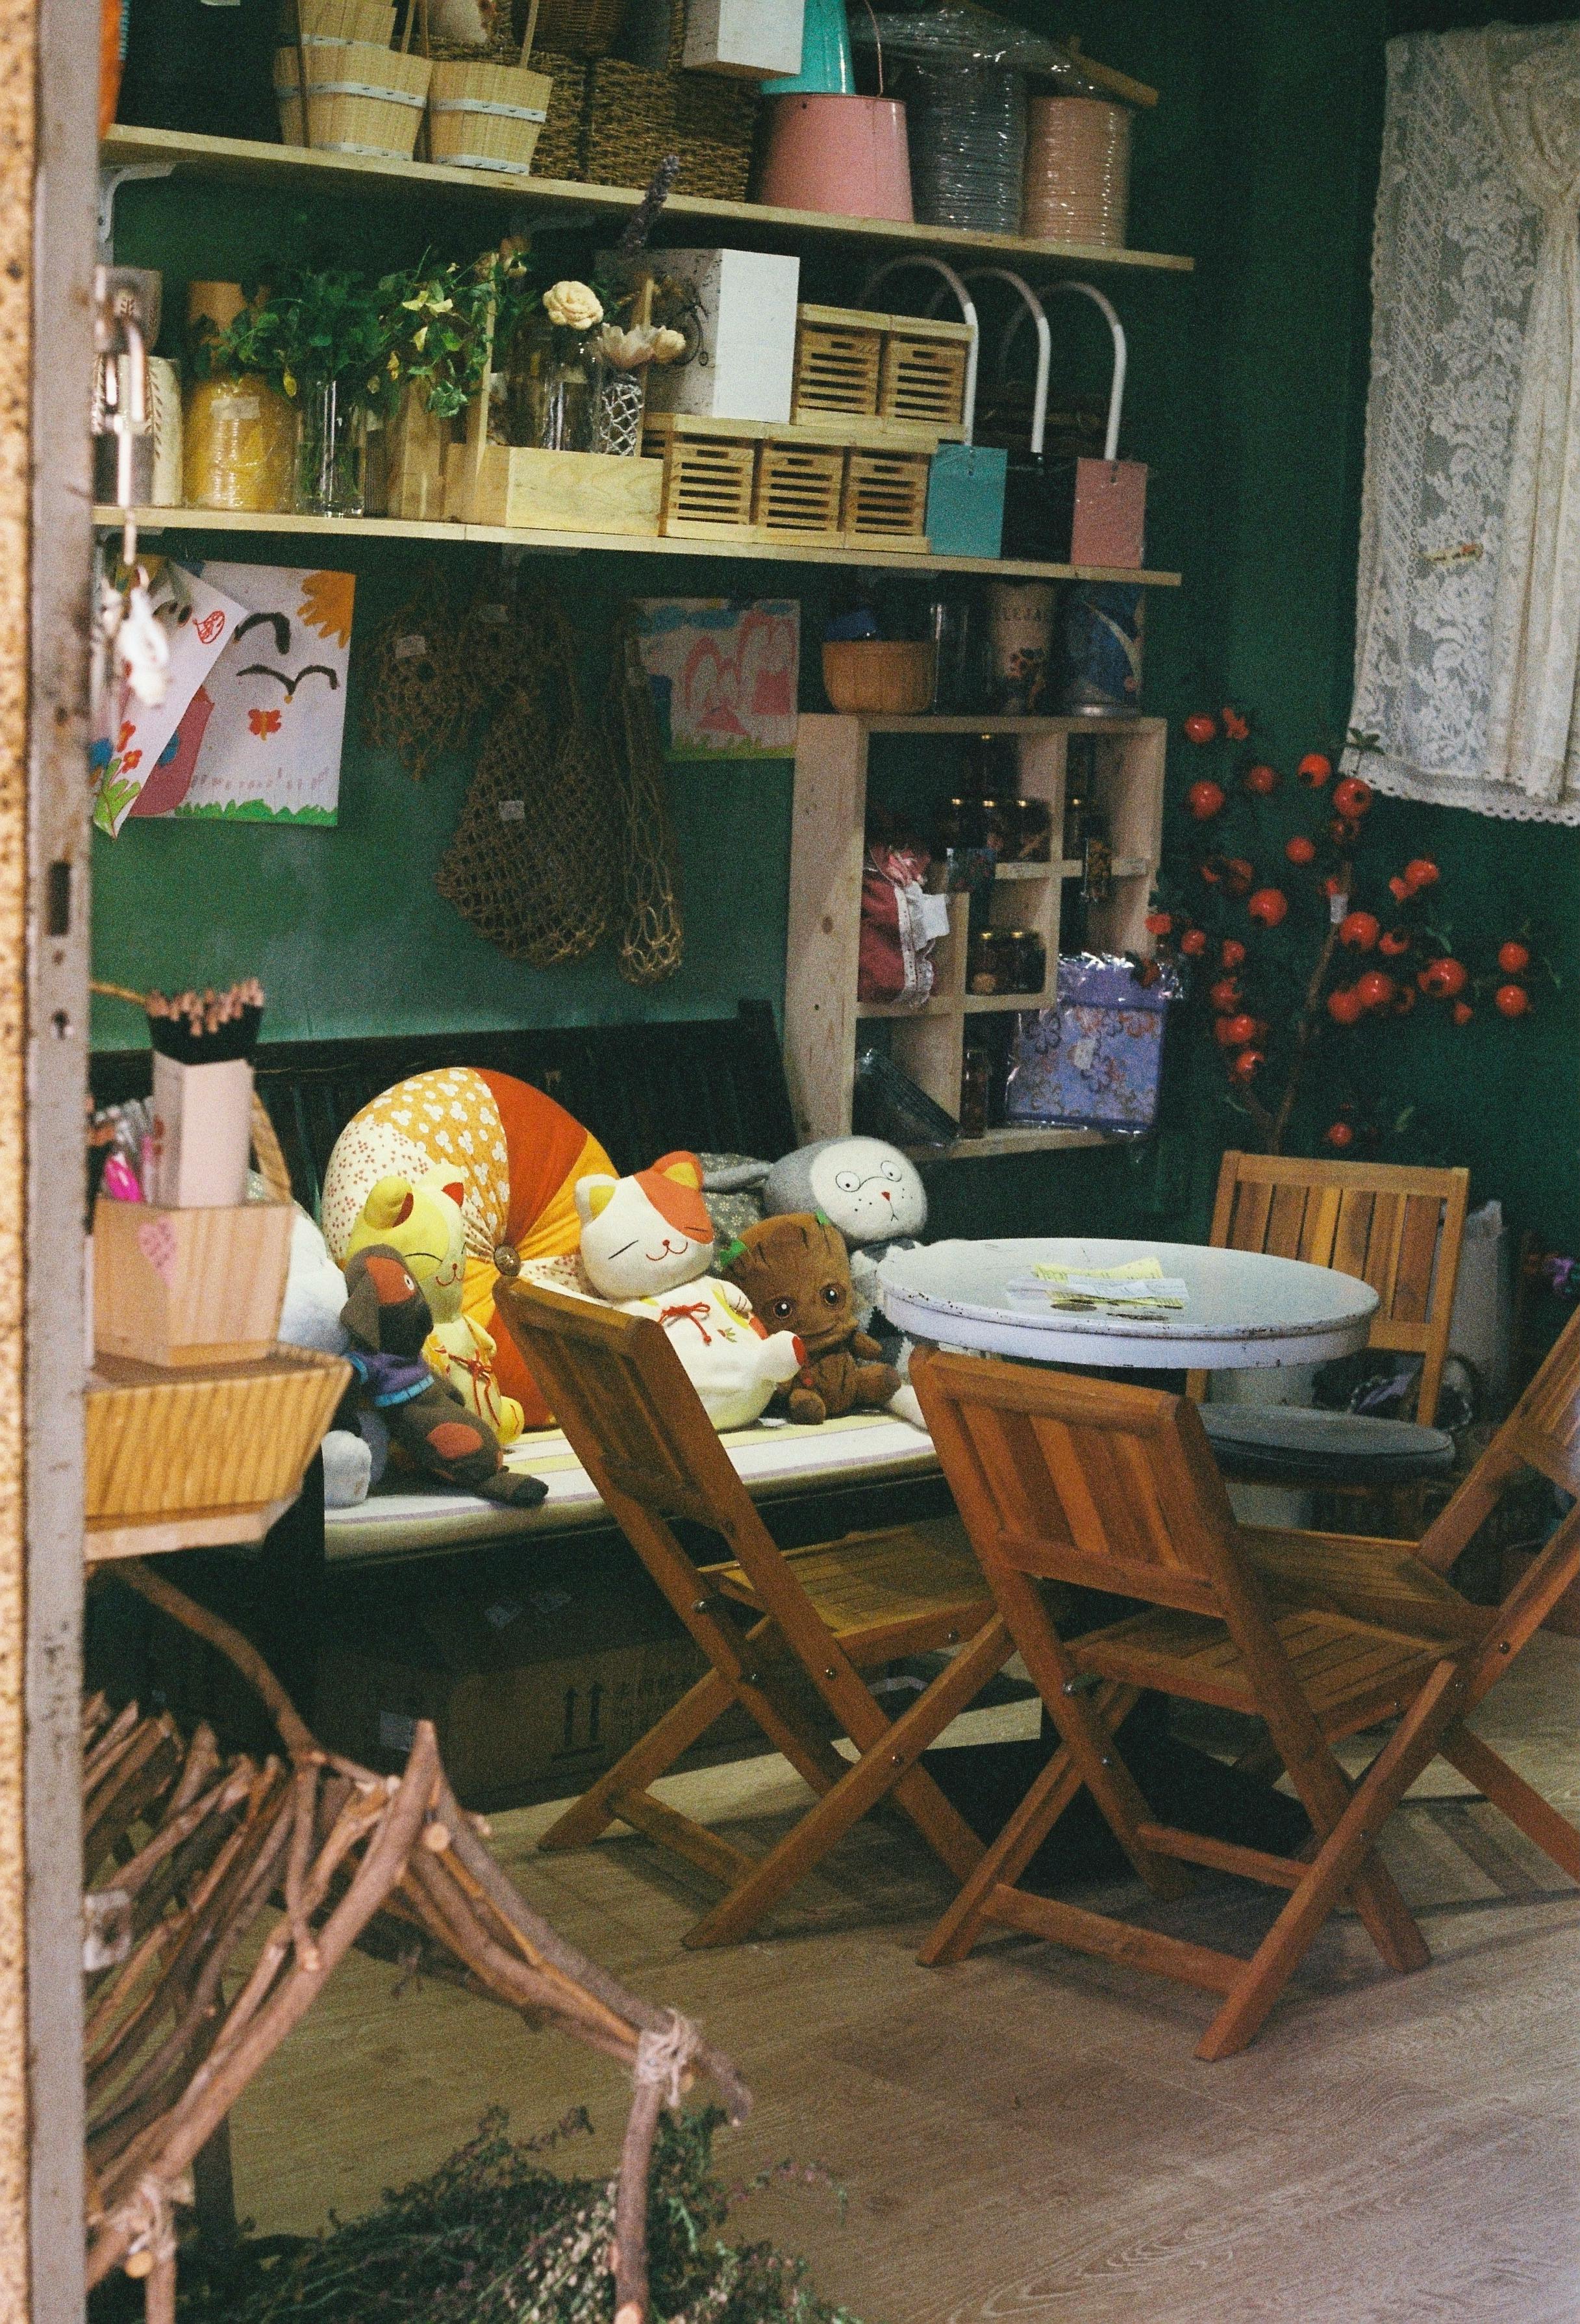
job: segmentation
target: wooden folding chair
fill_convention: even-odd
[[[1414,1920],[1373,1847],[1380,1829],[1463,1706],[1467,1686],[1465,1643],[1426,1642],[1341,1614],[1308,1609],[1275,1618],[1252,1571],[1195,1406],[1180,1397],[998,1361],[919,1351],[911,1373],[945,1472],[998,1605],[1062,1742],[923,1948],[926,1964],[963,1959],[986,1923],[997,1923],[1168,1975],[1226,1997],[1196,2054],[1215,2061],[1248,2044],[1328,1914],[1347,1892],[1384,1960],[1401,1971],[1423,1966],[1430,1956]],[[1114,1733],[1144,1689],[1261,1713],[1273,1732],[1317,1837],[1310,1860],[1295,1860],[1170,1827],[1156,1821],[1118,1752]],[[1023,1891],[1015,1884],[1042,1840],[1084,1784],[1140,1876],[1158,1895],[1179,1895],[1186,1862],[1238,1874],[1291,1892],[1267,1936],[1249,1960]],[[1144,1600],[1151,1609],[1068,1640],[1061,1638],[1036,1583],[1048,1577]],[[1388,1741],[1353,1790],[1328,1747],[1333,1740],[1386,1719],[1398,1720]]]
[[[960,1526],[952,1517],[781,1553],[759,1517],[659,1324],[517,1282],[500,1286],[499,1310],[600,1496],[712,1666],[705,1677],[543,1835],[540,1846],[560,1849],[591,1842],[617,1817],[720,1881],[727,1894],[682,1940],[694,1948],[738,1941],[859,1817],[890,1794],[957,1878],[965,1879],[981,1855],[981,1844],[916,1760],[1015,1651]],[[758,1859],[652,1795],[650,1784],[737,1702],[820,1796],[793,1831]],[[899,1717],[891,1721],[859,1674],[896,1658],[958,1646],[959,1652]],[[793,1682],[797,1664],[859,1756],[850,1763],[809,1723]],[[698,1566],[673,1529],[680,1519],[717,1536],[729,1561]]]
[[[1463,1721],[1511,1667],[1514,1657],[1580,1573],[1580,1501],[1560,1522],[1519,1582],[1494,1609],[1471,1604],[1447,1581],[1449,1572],[1508,1490],[1533,1471],[1567,1494],[1580,1497],[1580,1314],[1569,1323],[1509,1417],[1453,1498],[1416,1545],[1376,1537],[1246,1527],[1241,1535],[1249,1556],[1276,1604],[1284,1609],[1318,1609],[1376,1621],[1427,1642],[1472,1642],[1469,1689],[1460,1712],[1436,1748],[1572,1879],[1580,1882],[1580,1834]]]
[[[1222,1157],[1209,1245],[1296,1259],[1356,1276],[1377,1290],[1379,1304],[1369,1333],[1369,1347],[1420,1358],[1412,1425],[1355,1416],[1228,1405],[1205,1407],[1204,1425],[1224,1472],[1242,1480],[1314,1484],[1339,1493],[1407,1488],[1453,1468],[1453,1443],[1434,1427],[1449,1333],[1468,1193],[1468,1171],[1271,1157],[1231,1150]],[[1206,1395],[1208,1373],[1190,1373],[1187,1391],[1199,1403]]]

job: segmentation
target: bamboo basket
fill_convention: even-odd
[[[343,42],[304,32],[300,45],[276,50],[274,81],[284,143],[321,150],[406,160],[413,158],[433,68],[429,58],[405,54],[364,42]],[[299,69],[305,70],[308,91],[307,137],[302,136]]]
[[[216,1365],[176,1375],[124,1359],[99,1358],[87,1386],[85,1507],[87,1556],[134,1550],[136,1544],[96,1543],[95,1533],[124,1526],[210,1520],[216,1543],[256,1538],[262,1519],[299,1491],[307,1465],[318,1447],[352,1374],[344,1360],[312,1351],[280,1348],[260,1362]]]
[[[537,37],[543,46],[586,57],[606,54],[620,32],[625,10],[625,0],[542,0],[537,22]]]
[[[297,14],[302,35],[336,42],[369,43],[386,49],[392,44],[397,10],[386,0],[297,0]]]
[[[435,163],[525,176],[530,174],[535,152],[545,123],[553,83],[541,72],[490,62],[438,61],[433,64],[428,97],[429,152]]]

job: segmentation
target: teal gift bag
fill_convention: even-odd
[[[926,514],[930,554],[991,558],[1000,556],[1005,509],[1007,455],[1003,448],[954,443],[941,445],[932,460]]]

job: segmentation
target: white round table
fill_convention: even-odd
[[[1318,1364],[1363,1349],[1378,1301],[1370,1286],[1336,1270],[1260,1254],[1158,1242],[1089,1238],[947,1240],[890,1254],[879,1264],[883,1310],[895,1327],[914,1339],[1048,1363],[1111,1369],[1218,1370]],[[1081,1270],[1106,1269],[1136,1259],[1156,1259],[1165,1277],[1180,1278],[1188,1287],[1186,1307],[1154,1319],[1091,1314],[1077,1316],[1007,1287],[1040,1262]]]

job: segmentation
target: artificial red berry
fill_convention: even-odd
[[[1165,936],[1171,933],[1173,926],[1172,915],[1165,911],[1153,910],[1146,915],[1144,924],[1147,932],[1155,936]]]
[[[1439,870],[1436,863],[1428,859],[1412,859],[1404,866],[1403,878],[1411,891],[1435,883],[1440,876]]]
[[[1221,964],[1226,970],[1234,970],[1242,965],[1246,958],[1246,947],[1240,940],[1232,938],[1223,941],[1220,954]]]
[[[1508,982],[1499,987],[1493,996],[1494,1005],[1500,1013],[1509,1019],[1515,1019],[1528,1012],[1531,1005],[1529,994],[1523,985],[1514,982]]]
[[[1210,887],[1216,887],[1221,884],[1224,875],[1225,859],[1219,854],[1214,854],[1205,859],[1199,866],[1199,874],[1203,881]]]
[[[1392,1006],[1392,1013],[1398,1016],[1409,1015],[1415,1006],[1419,998],[1416,987],[1407,982],[1400,986],[1395,991]]]
[[[1315,842],[1306,835],[1295,835],[1286,842],[1284,852],[1287,860],[1298,866],[1309,865],[1315,858],[1317,851]]]
[[[1328,828],[1330,837],[1337,845],[1346,849],[1352,845],[1358,836],[1358,826],[1351,820],[1337,816],[1330,821]]]
[[[1371,951],[1377,944],[1380,932],[1379,922],[1373,915],[1364,910],[1349,912],[1339,925],[1338,941],[1348,947],[1363,951]]]
[[[1214,1035],[1219,1045],[1227,1047],[1236,1046],[1236,1037],[1232,1028],[1236,1020],[1226,1017],[1219,1017],[1215,1019]]]
[[[1230,706],[1224,706],[1220,713],[1224,731],[1229,739],[1239,742],[1247,739],[1250,730],[1249,722],[1238,712]]]
[[[1364,973],[1356,982],[1355,990],[1364,1008],[1371,1010],[1386,1007],[1395,995],[1394,980],[1381,969],[1373,969]]]
[[[1518,976],[1529,967],[1530,959],[1529,948],[1519,940],[1508,940],[1501,945],[1496,955],[1498,967],[1510,976]]]
[[[1454,1003],[1452,1010],[1453,1022],[1457,1026],[1464,1026],[1472,1020],[1475,1012],[1471,1003],[1461,999]]]
[[[1336,811],[1345,818],[1355,819],[1364,815],[1372,804],[1373,797],[1371,787],[1359,778],[1348,777],[1340,781],[1334,791],[1333,801]]]
[[[1220,1013],[1232,1013],[1239,1009],[1241,998],[1240,985],[1233,977],[1224,977],[1216,982],[1210,989],[1209,998],[1215,1010]]]
[[[1420,990],[1430,998],[1452,999],[1461,993],[1469,981],[1468,973],[1463,964],[1450,956],[1440,956],[1431,961],[1418,975],[1417,982]]]
[[[1281,890],[1272,886],[1259,890],[1250,897],[1247,907],[1250,917],[1267,927],[1276,927],[1287,916],[1288,899]]]
[[[1327,898],[1331,899],[1346,895],[1346,890],[1343,881],[1336,875],[1329,874],[1321,883],[1321,891]]]
[[[1327,1002],[1327,1013],[1336,1023],[1349,1026],[1357,1022],[1364,1011],[1364,1005],[1356,991],[1350,987],[1337,988],[1328,995]]]
[[[1275,770],[1266,763],[1255,763],[1246,770],[1244,779],[1245,788],[1254,795],[1263,797],[1271,795],[1277,788],[1278,777]]]
[[[1300,779],[1314,788],[1324,787],[1331,778],[1333,770],[1331,760],[1321,752],[1309,752],[1301,759],[1297,770]]]
[[[1187,928],[1180,938],[1180,946],[1182,954],[1192,957],[1199,956],[1205,952],[1208,941],[1206,932],[1199,927],[1192,927]]]
[[[1263,1052],[1254,1047],[1245,1047],[1234,1058],[1231,1070],[1235,1078],[1241,1081],[1250,1081],[1265,1061]]]
[[[1346,1121],[1340,1120],[1333,1122],[1324,1133],[1325,1142],[1337,1148],[1348,1148],[1353,1142],[1355,1134],[1352,1126]]]
[[[1255,881],[1255,867],[1245,858],[1228,858],[1224,865],[1224,880],[1229,893],[1236,896],[1244,896],[1249,891]]]
[[[1217,722],[1206,714],[1197,713],[1186,718],[1183,728],[1186,737],[1197,745],[1203,745],[1214,740],[1217,732]]]
[[[1257,1033],[1257,1022],[1250,1014],[1242,1012],[1230,1017],[1226,1021],[1224,1035],[1226,1044],[1242,1047],[1254,1039]]]
[[[1196,819],[1204,821],[1212,818],[1221,812],[1226,803],[1226,795],[1220,785],[1209,779],[1202,779],[1192,783],[1186,793],[1186,803],[1190,813]]]
[[[1379,939],[1378,948],[1387,957],[1395,958],[1402,956],[1410,948],[1411,939],[1407,930],[1392,928],[1382,932]]]
[[[1389,890],[1396,902],[1404,903],[1413,891],[1407,880],[1399,875],[1393,875],[1388,881]]]

